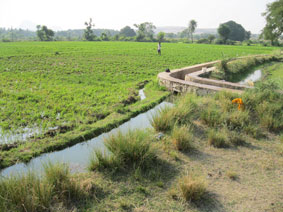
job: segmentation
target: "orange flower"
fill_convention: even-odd
[[[240,98],[235,98],[237,99],[233,99],[232,102],[233,103],[239,104],[238,105],[238,109],[239,111],[242,107],[243,108],[244,105],[242,99]]]

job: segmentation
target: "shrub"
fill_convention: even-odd
[[[192,132],[191,134],[187,126],[184,126],[180,127],[176,126],[173,128],[172,135],[172,141],[175,147],[179,150],[184,151],[192,149],[193,145],[192,146],[193,139]]]
[[[196,201],[202,199],[207,191],[205,182],[201,179],[195,177],[189,176],[185,176],[179,180],[179,184],[183,198],[188,201]]]
[[[200,38],[202,39],[197,40],[197,43],[204,44],[208,44],[211,42],[209,40],[205,38]]]
[[[225,130],[219,131],[214,130],[216,129],[210,129],[208,133],[208,141],[209,145],[213,146],[217,148],[224,148],[228,146],[227,142],[228,138],[226,132],[223,131]]]
[[[155,150],[151,145],[151,138],[148,132],[139,130],[128,131],[124,136],[120,131],[117,135],[112,135],[104,140],[105,145],[110,155],[102,154],[97,151],[95,153],[96,158],[91,159],[91,164],[89,168],[93,170],[101,168],[110,168],[125,169],[130,167],[135,168],[146,168],[150,166],[155,160],[157,156]]]
[[[215,44],[225,44],[225,41],[222,39],[216,39],[215,42]]]

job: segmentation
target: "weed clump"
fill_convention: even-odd
[[[173,116],[170,114],[173,114],[168,112],[172,110],[168,107],[164,107],[164,108],[159,110],[156,114],[151,117],[150,122],[152,127],[158,132],[165,132],[170,131],[173,125]]]
[[[198,97],[194,94],[188,94],[178,100],[176,107],[172,108],[169,114],[174,117],[174,123],[176,123],[180,125],[188,124],[192,122],[197,116],[198,106]]]
[[[229,133],[229,140],[232,145],[237,146],[242,146],[246,144],[246,142],[242,134],[237,132],[231,131]]]
[[[217,148],[224,148],[228,146],[228,137],[226,133],[222,130],[223,131],[218,131],[214,129],[210,129],[208,133],[208,144]]]
[[[206,185],[204,181],[202,179],[190,176],[185,176],[179,180],[179,184],[183,198],[187,201],[197,201],[203,198],[205,194],[207,191]]]
[[[155,149],[151,146],[151,138],[149,134],[145,131],[137,130],[129,131],[125,134],[120,133],[119,131],[117,135],[113,135],[105,139],[105,145],[107,149],[108,153],[104,154],[98,151],[94,151],[94,155],[90,162],[89,169],[91,170],[107,168],[126,169],[130,167],[133,168],[141,168],[143,169],[149,167],[156,160],[157,156]]]
[[[234,181],[238,179],[239,177],[237,173],[233,171],[230,170],[226,172],[226,176],[230,179]]]
[[[182,127],[175,126],[172,132],[172,141],[176,149],[180,150],[181,151],[186,151],[192,149],[193,145],[193,138],[192,134],[189,130],[187,126],[180,126]]]

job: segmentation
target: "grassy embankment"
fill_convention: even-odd
[[[272,81],[278,85],[279,89],[283,90],[283,63],[274,63],[265,67],[263,67],[263,73],[264,75],[263,80],[266,81]]]
[[[252,72],[257,69],[264,67],[264,63],[268,65],[272,62],[277,62],[280,64],[283,60],[283,55],[279,52],[275,53],[277,54],[252,57],[248,57],[239,59],[235,58],[231,59],[225,59],[216,64],[216,71],[211,73],[209,77],[211,78],[229,81],[232,82],[236,82],[240,81],[246,77]]]
[[[283,205],[281,183],[283,179],[280,174],[283,170],[283,134],[283,95],[276,92],[272,84],[258,84],[255,89],[247,91],[240,95],[223,92],[204,97],[189,94],[180,98],[174,108],[165,108],[157,115],[152,118],[152,124],[156,131],[151,134],[137,131],[123,136],[111,137],[105,141],[111,154],[106,156],[96,151],[90,165],[90,169],[95,171],[94,175],[105,179],[109,195],[98,203],[93,204],[92,210],[105,211],[240,211],[280,211]],[[242,98],[244,106],[239,110],[237,105],[231,103],[234,98]],[[160,141],[155,137],[160,131],[166,134]]]
[[[44,175],[42,179],[33,183],[28,183],[31,175],[23,178],[0,179],[0,196],[10,201],[4,201],[1,206],[3,210],[32,211],[175,211],[251,211],[272,211],[281,212],[283,207],[282,194],[283,148],[283,139],[282,135],[283,123],[283,95],[275,92],[276,88],[270,84],[257,84],[256,88],[245,92],[241,95],[223,92],[203,97],[190,94],[179,97],[174,108],[166,108],[151,119],[154,129],[146,131],[132,131],[124,135],[120,134],[107,138],[105,143],[109,151],[107,155],[94,150],[94,155],[90,160],[90,173],[66,176],[64,167],[45,173],[51,173],[49,177]],[[239,110],[237,105],[231,103],[234,98],[242,98],[244,106]],[[160,132],[164,132],[164,137],[160,138],[156,136]]]
[[[153,80],[157,73],[167,68],[173,69],[204,62],[220,59],[224,56],[231,57],[253,54],[264,54],[269,53],[277,48],[233,46],[172,44],[163,44],[163,53],[161,57],[156,54],[156,45],[152,43],[108,42],[24,42],[20,43],[0,43],[0,101],[1,127],[5,132],[12,130],[12,133],[25,127],[42,129],[43,133],[25,143],[18,143],[10,145],[1,145],[0,158],[0,166],[4,167],[20,161],[27,161],[41,153],[56,150],[83,141],[117,125],[149,107],[160,101],[163,97],[153,90],[153,94],[148,93],[148,100],[134,104],[138,100],[137,91],[139,86],[146,80]],[[50,127],[58,127],[58,130],[49,130]]]

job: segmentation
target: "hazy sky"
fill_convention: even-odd
[[[15,28],[22,27],[26,28],[36,24],[46,25],[54,30],[77,29],[85,28],[84,22],[91,17],[95,24],[95,28],[103,28],[120,29],[127,25],[132,27],[134,23],[139,23],[147,21],[152,22],[157,26],[187,26],[189,20],[194,19],[198,22],[198,28],[217,28],[219,24],[230,20],[234,20],[238,23],[242,24],[245,29],[253,32],[251,33],[259,33],[265,24],[265,19],[260,14],[266,10],[266,4],[274,1],[272,0],[176,0],[172,1],[158,0],[83,0],[76,1],[68,0],[0,0],[0,27],[11,27]]]

